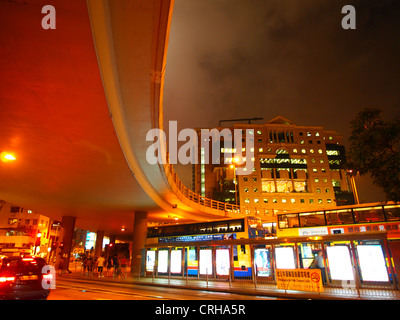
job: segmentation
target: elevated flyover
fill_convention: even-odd
[[[172,15],[173,0],[78,0],[70,1],[15,0],[0,2],[0,113],[1,129],[0,150],[15,153],[16,161],[0,164],[0,198],[57,219],[67,216],[76,217],[76,225],[87,230],[101,230],[110,234],[119,234],[122,226],[129,232],[134,224],[133,211],[147,211],[149,221],[173,222],[172,217],[177,217],[181,221],[215,219],[238,214],[238,207],[202,198],[183,186],[170,165],[150,165],[146,159],[146,150],[153,142],[146,142],[146,133],[153,128],[163,128],[162,98],[168,39]],[[56,10],[56,29],[42,29],[41,22],[43,18],[42,6],[52,4]]]

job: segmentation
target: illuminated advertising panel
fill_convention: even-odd
[[[146,271],[151,272],[155,271],[154,270],[155,260],[155,251],[147,251],[146,258]]]
[[[229,249],[217,249],[216,252],[216,271],[217,275],[226,276],[224,275],[229,275],[230,261],[229,253]]]
[[[182,272],[182,250],[172,250],[171,253],[171,264],[170,269],[171,267],[171,273],[178,273],[178,274]]]
[[[212,274],[212,250],[210,249],[201,249],[200,252],[200,274]]]
[[[157,269],[158,273],[167,273],[168,271],[168,250],[159,250],[158,255],[158,267]]]
[[[362,277],[363,281],[379,281],[388,282],[389,280],[384,257],[381,245],[358,245],[357,249]]]
[[[269,254],[269,250],[264,248],[254,249],[254,258],[257,274],[257,276],[262,277],[267,277],[271,276],[270,259]]]
[[[330,273],[332,280],[354,280],[354,278],[351,260],[350,254],[349,250],[347,246],[327,246],[327,256],[329,264]]]
[[[96,241],[97,234],[94,232],[87,232],[86,236],[85,249],[88,250],[94,249]]]
[[[295,267],[294,252],[293,247],[276,247],[275,250],[276,264],[276,268],[279,269],[295,269]]]

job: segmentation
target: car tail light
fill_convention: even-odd
[[[14,283],[15,281],[15,277],[11,276],[7,277],[8,276],[4,276],[0,277],[0,284],[9,283]]]
[[[53,279],[53,275],[51,273],[49,274],[43,274],[43,280],[50,281]]]

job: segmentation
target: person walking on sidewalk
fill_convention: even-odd
[[[105,259],[102,254],[102,256],[99,257],[97,261],[98,275],[98,277],[103,277],[103,271],[105,260]]]
[[[123,278],[126,279],[127,277],[127,269],[128,259],[124,256],[123,255],[120,261],[121,265],[121,276],[125,277]]]

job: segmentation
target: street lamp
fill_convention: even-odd
[[[359,198],[357,189],[355,179],[355,175],[357,175],[357,172],[352,170],[349,170],[347,171],[350,177],[350,184],[353,191],[354,196],[356,201],[356,204],[359,204]]]
[[[5,151],[4,151],[0,153],[0,160],[5,163],[12,161],[15,161],[16,159],[15,155],[12,153]]]
[[[237,187],[236,172],[236,168],[234,164],[232,164],[231,163],[230,168],[233,169],[233,176],[234,176],[233,180],[235,188],[235,205],[237,205]],[[235,162],[235,159],[233,159],[233,162]]]

